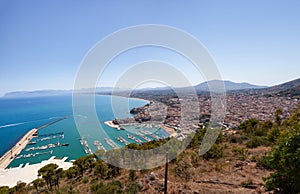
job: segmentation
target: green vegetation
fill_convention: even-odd
[[[282,125],[280,129],[280,134],[277,138],[271,152],[263,159],[263,164],[267,167],[276,171],[270,175],[270,176],[264,179],[266,183],[266,187],[269,189],[275,189],[283,193],[300,193],[300,131],[300,111],[299,111],[291,117],[284,123]]]
[[[165,151],[168,151],[171,157],[176,154],[176,150],[181,149],[186,146],[178,156],[169,163],[169,175],[174,184],[191,184],[197,179],[201,179],[204,174],[214,171],[218,176],[218,173],[226,171],[231,173],[233,169],[242,172],[243,168],[251,162],[256,163],[257,169],[263,169],[262,172],[273,170],[269,176],[264,178],[265,184],[265,189],[267,189],[282,193],[300,193],[300,109],[297,112],[284,121],[280,116],[281,112],[277,110],[274,114],[274,123],[269,121],[263,122],[254,119],[250,119],[242,123],[234,133],[227,133],[227,130],[220,133],[215,143],[208,152],[199,157],[199,147],[208,129],[206,128],[200,129],[194,134],[181,141],[172,138],[144,143],[139,145],[135,144],[130,144],[126,147],[135,150],[147,150],[149,155],[154,154],[155,148],[165,145]],[[95,154],[79,158],[74,162],[74,166],[64,171],[54,164],[50,164],[45,166],[38,171],[40,177],[27,185],[21,182],[13,188],[4,187],[0,187],[0,194],[25,193],[122,193],[133,194],[145,192],[152,193],[161,191],[163,176],[163,166],[152,169],[128,170],[119,168],[109,163],[127,162],[144,163],[146,159],[139,153],[134,153],[128,152],[124,149],[119,149],[106,152],[98,150]],[[262,185],[262,180],[263,174],[260,177],[260,183],[252,176],[246,174],[240,182],[238,186],[247,187],[255,187],[255,185]],[[129,161],[133,157],[137,157],[140,161]],[[264,154],[260,154],[262,150],[266,150]],[[247,171],[235,174],[243,174]],[[152,187],[157,190],[151,190]]]
[[[42,177],[46,183],[48,189],[52,190],[53,186],[59,188],[59,178],[62,177],[63,170],[61,169],[63,168],[58,168],[58,165],[54,164],[49,164],[43,167],[38,171],[38,175]]]

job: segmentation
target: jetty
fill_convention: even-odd
[[[5,169],[17,156],[17,155],[21,153],[21,152],[30,142],[38,133],[38,130],[42,129],[67,118],[66,116],[41,126],[37,128],[34,128],[27,132],[17,143],[0,158],[0,169]]]
[[[126,145],[130,144],[127,140],[120,136],[115,138],[122,143],[124,143]]]
[[[141,130],[140,132],[150,136],[155,139],[157,140],[162,139],[162,138],[156,135],[155,134],[145,130]]]
[[[56,136],[54,137],[59,136],[63,136],[64,134],[64,132],[57,132],[57,133],[43,134],[38,135],[38,137],[43,137]]]
[[[106,143],[112,147],[114,149],[120,148],[119,147],[114,141],[109,138],[105,138]]]
[[[135,137],[134,136],[127,133],[127,136],[128,138],[133,140],[138,143],[143,143],[141,140]]]
[[[81,145],[83,146],[84,150],[87,155],[92,154],[93,154],[93,153],[89,147],[88,143],[87,142],[85,137],[82,137],[80,140]]]
[[[102,150],[101,149],[105,151],[106,151],[105,147],[103,145],[100,141],[96,140],[95,139],[94,144],[97,148],[98,150]]]
[[[148,142],[149,142],[151,141],[152,140],[139,132],[136,132],[135,134]]]
[[[47,127],[56,123],[60,121],[68,118],[68,116],[63,116],[65,117],[62,117],[56,120],[41,126],[38,128],[36,129],[39,130],[43,128]]]

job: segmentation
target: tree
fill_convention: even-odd
[[[74,163],[74,164],[77,168],[79,171],[82,177],[83,175],[83,174],[88,168],[92,168],[93,166],[94,156],[92,155],[87,155],[89,156],[84,156],[77,159]]]
[[[35,188],[37,192],[38,194],[39,192],[39,187],[42,187],[44,185],[44,181],[42,179],[38,178],[36,179],[32,182],[32,183]]]
[[[107,176],[107,167],[105,163],[101,160],[98,160],[95,165],[94,169],[94,173],[95,175],[100,177],[101,179],[105,179]]]
[[[69,179],[76,177],[78,175],[78,171],[76,167],[73,166],[68,169],[69,170],[64,171],[65,176]]]
[[[264,179],[265,185],[268,189],[277,189],[283,193],[299,193],[300,191],[300,130],[300,117],[294,117],[293,125],[286,126],[287,129],[280,135],[276,141],[275,145],[269,155],[265,157],[264,162],[266,166],[276,171],[268,177]]]
[[[277,109],[275,112],[275,121],[278,126],[282,125],[281,124],[281,117],[282,113],[283,113],[281,109]]]
[[[249,119],[246,121],[240,124],[238,127],[240,130],[244,130],[247,134],[253,135],[255,130],[257,127],[259,123],[260,122],[256,119],[253,118]]]
[[[56,185],[56,182],[58,185],[58,180],[57,176],[58,176],[56,169],[58,168],[58,165],[56,164],[50,163],[52,164],[49,164],[43,167],[39,170],[38,171],[38,175],[42,177],[45,181],[47,185],[48,189],[52,190],[52,187]],[[56,179],[57,177],[57,181]]]
[[[8,194],[9,192],[9,187],[7,186],[1,186],[0,189],[0,193],[3,194]]]
[[[28,193],[28,191],[26,187],[27,184],[21,181],[18,181],[16,186],[12,187],[14,188],[9,189],[9,192],[7,193],[14,193],[23,194]]]

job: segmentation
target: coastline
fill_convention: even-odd
[[[67,162],[68,157],[65,157],[61,159],[57,159],[54,155],[47,160],[41,161],[40,163],[32,164],[26,164],[23,166],[15,167],[7,169],[0,169],[0,186],[6,186],[13,187],[18,184],[18,181],[21,181],[27,183],[27,184],[32,182],[33,181],[38,178],[38,170],[44,166],[51,163],[57,164],[58,166],[64,170],[66,170],[73,166],[73,162]]]
[[[14,146],[3,155],[0,159],[0,169],[5,169],[15,158],[26,146],[32,139],[34,136],[32,135],[38,131],[38,128],[33,128],[22,137]]]
[[[65,116],[48,123],[47,123],[37,128],[34,128],[29,131],[10,149],[3,155],[1,156],[0,161],[0,169],[5,169],[17,156],[17,155],[21,153],[22,151],[27,145],[35,136],[33,135],[36,133],[41,129],[47,127],[56,123],[69,117]]]
[[[176,137],[177,135],[177,133],[174,128],[169,127],[165,126],[162,126],[161,128],[168,132],[170,135],[170,137]]]
[[[177,133],[174,128],[168,127],[163,125],[161,128],[165,130],[170,136],[171,137],[176,137],[177,135]],[[106,121],[103,123],[112,128],[114,128],[119,130],[121,129],[120,125],[113,124],[113,122],[111,121]],[[132,124],[127,124],[130,125]]]
[[[122,128],[120,126],[115,124],[111,121],[106,121],[103,123],[112,128],[115,128],[119,130]]]

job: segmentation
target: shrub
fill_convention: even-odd
[[[252,139],[247,142],[247,145],[246,143],[247,148],[255,148],[261,145],[262,143],[261,138],[257,137],[253,137]]]
[[[241,147],[235,147],[237,148],[233,148],[233,150],[232,150],[237,157],[241,160],[245,160],[248,154],[248,151]]]
[[[275,128],[271,129],[268,133],[267,135],[268,141],[272,142],[273,144],[280,135],[280,131],[278,127]]]
[[[264,179],[265,185],[269,189],[279,189],[280,192],[285,193],[299,193],[300,191],[300,146],[300,117],[294,117],[293,125],[287,128],[277,140],[276,143],[271,152],[268,156],[264,157],[263,164],[267,167],[276,171],[270,175],[270,176]]]
[[[136,182],[132,182],[131,184],[127,186],[126,191],[127,194],[137,194],[141,189],[140,185]]]
[[[217,144],[214,144],[209,151],[204,154],[203,157],[203,158],[207,160],[212,159],[218,159],[223,157],[224,153],[224,148],[221,146]]]
[[[83,183],[85,184],[89,182],[89,178],[88,177],[84,177],[82,180],[82,184]]]

